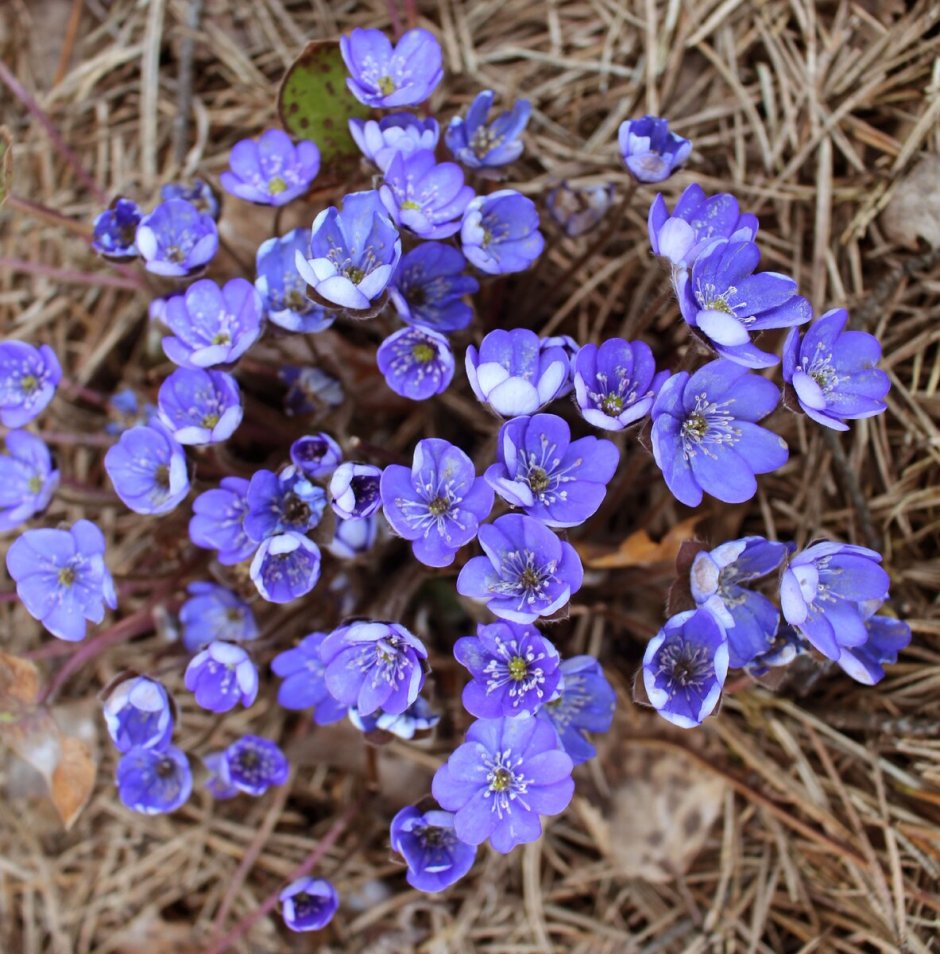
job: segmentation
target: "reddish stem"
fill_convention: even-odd
[[[149,291],[146,281],[136,277],[124,277],[59,268],[41,263],[9,258],[0,258],[0,268],[7,268],[13,271],[23,272],[41,275],[64,283],[94,285],[136,291]]]
[[[386,6],[395,40],[400,39],[403,33],[402,25],[397,7],[397,0],[386,0]]]

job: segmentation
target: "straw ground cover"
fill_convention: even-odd
[[[57,643],[7,598],[0,608],[3,649],[37,661],[58,718],[88,740],[101,764],[93,796],[71,831],[63,832],[31,770],[5,755],[0,806],[0,950],[14,952],[274,951],[425,952],[934,951],[940,922],[940,486],[940,265],[937,232],[940,136],[940,9],[929,0],[840,3],[722,0],[445,0],[408,5],[220,0],[7,0],[0,21],[0,59],[52,122],[53,135],[6,88],[0,112],[16,143],[13,193],[0,218],[0,318],[4,335],[50,343],[62,358],[69,380],[42,421],[67,478],[48,516],[53,523],[91,514],[104,527],[128,622],[88,649]],[[160,352],[145,315],[156,288],[95,261],[85,242],[94,213],[117,192],[150,203],[162,181],[197,173],[216,180],[234,140],[274,124],[275,85],[304,42],[361,25],[391,29],[416,17],[442,39],[449,73],[437,112],[447,118],[481,87],[534,103],[525,156],[510,184],[538,199],[556,182],[629,184],[614,147],[620,121],[647,112],[665,115],[697,147],[689,166],[666,185],[670,198],[690,181],[735,194],[760,217],[765,266],[793,275],[818,310],[845,304],[855,323],[880,337],[892,383],[888,413],[833,439],[783,411],[774,422],[794,449],[789,465],[760,482],[759,496],[746,507],[705,506],[689,524],[642,449],[633,445],[605,506],[578,545],[596,566],[557,637],[567,652],[598,652],[620,695],[619,715],[598,759],[580,771],[575,805],[537,842],[505,859],[483,851],[472,874],[440,899],[409,891],[388,848],[387,823],[395,809],[427,792],[431,774],[459,738],[458,676],[445,652],[465,621],[460,609],[406,559],[355,567],[347,576],[357,613],[404,614],[438,636],[435,702],[446,715],[433,740],[365,750],[353,728],[320,729],[275,707],[272,686],[252,709],[220,719],[197,709],[181,688],[182,658],[165,636],[184,581],[206,575],[177,521],[141,521],[118,506],[102,471],[102,398],[123,382],[146,389],[159,379]],[[719,541],[747,531],[805,543],[820,534],[884,548],[897,613],[910,621],[915,640],[878,688],[860,687],[837,671],[800,666],[775,687],[736,684],[718,716],[694,734],[673,731],[631,698],[644,643],[660,626],[677,543],[686,535]],[[483,294],[475,331],[507,323],[588,340],[642,336],[674,368],[688,343],[660,265],[649,254],[644,224],[650,189],[582,239],[553,238],[538,269]],[[290,784],[261,799],[214,804],[202,793],[172,817],[133,816],[117,803],[95,695],[117,672],[129,668],[159,673],[181,702],[179,746],[205,752],[249,731],[281,740],[295,765]],[[373,417],[388,459],[400,459],[418,437],[453,429],[489,459],[492,429],[461,379],[435,408],[390,403],[372,367],[373,331],[344,327],[316,338],[316,360],[342,377],[357,406],[329,425],[351,438]],[[311,852],[345,902],[331,928],[311,940],[289,938],[266,911],[266,900]],[[251,274],[254,248],[273,230],[271,214],[228,201],[218,275]],[[283,339],[263,346],[247,368],[255,419],[282,428],[272,365],[311,358],[302,345]],[[266,658],[309,629],[310,607],[261,614]],[[333,196],[329,185],[281,225],[305,224]],[[239,466],[224,456],[199,463],[206,474]],[[278,456],[259,426],[258,455]],[[75,154],[70,166],[54,136]]]

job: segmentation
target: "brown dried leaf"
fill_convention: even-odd
[[[60,757],[53,773],[50,785],[51,798],[66,830],[70,829],[90,798],[93,789],[98,767],[91,757],[89,746],[82,740],[69,736],[62,736],[60,743]]]
[[[39,676],[38,671],[32,662],[6,653],[0,653],[0,712],[22,711],[36,705],[39,693]]]
[[[940,180],[940,155],[927,155],[897,185],[882,215],[882,223],[885,231],[892,240],[908,248],[916,248],[920,238],[934,248],[940,247],[940,190],[936,187]]]
[[[51,714],[45,709],[37,709],[12,716],[4,712],[5,717],[0,728],[0,740],[21,758],[37,770],[51,787],[53,775],[61,757],[61,734]]]
[[[582,548],[582,554],[586,566],[595,569],[616,569],[639,566],[646,566],[657,563],[675,561],[683,542],[694,538],[695,526],[702,517],[694,516],[674,526],[658,543],[652,540],[647,531],[642,529],[633,533],[624,540],[616,550],[598,553],[592,548]]]

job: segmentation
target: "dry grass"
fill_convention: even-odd
[[[427,791],[431,773],[462,729],[448,644],[464,622],[444,585],[429,590],[392,543],[381,562],[349,573],[348,592],[357,612],[396,612],[435,642],[436,693],[447,715],[434,741],[390,746],[367,758],[352,729],[315,730],[277,709],[270,686],[251,710],[221,720],[197,709],[183,692],[179,745],[201,753],[248,731],[283,739],[297,766],[290,790],[217,805],[200,792],[172,818],[144,818],[121,809],[108,780],[114,757],[102,743],[99,788],[73,832],[63,835],[22,770],[10,762],[0,812],[0,950],[13,953],[203,951],[276,889],[377,770],[383,786],[316,868],[338,884],[345,903],[331,928],[312,941],[288,938],[272,919],[259,918],[234,951],[521,952],[935,951],[940,921],[940,487],[940,266],[935,255],[894,245],[884,234],[880,211],[922,154],[940,152],[940,8],[929,1],[709,0],[431,0],[420,4],[421,21],[441,36],[450,73],[441,113],[447,117],[481,87],[530,98],[535,108],[518,187],[536,196],[558,180],[627,183],[614,147],[618,123],[641,112],[660,112],[697,145],[694,160],[667,185],[671,197],[689,182],[732,191],[759,216],[766,266],[794,275],[817,308],[847,304],[857,324],[880,336],[893,385],[888,413],[829,443],[803,420],[781,414],[778,423],[795,453],[747,507],[708,506],[698,532],[715,540],[749,530],[803,543],[817,535],[884,544],[897,613],[910,621],[915,642],[877,689],[859,687],[837,672],[800,670],[775,692],[743,686],[696,736],[672,732],[629,699],[644,641],[660,626],[668,567],[599,572],[554,633],[566,652],[598,651],[621,689],[621,714],[599,760],[579,772],[579,800],[541,842],[504,859],[484,850],[473,873],[441,899],[410,892],[387,848],[387,821],[397,807]],[[273,88],[303,41],[361,25],[389,27],[386,6],[309,0],[207,0],[198,30],[187,28],[193,0],[6,0],[0,25],[0,56],[35,95],[102,191],[151,200],[160,182],[179,174],[217,175],[234,140],[274,123]],[[156,576],[158,611],[179,605],[174,581],[205,575],[184,545],[183,518],[145,523],[117,507],[102,477],[98,396],[122,382],[152,388],[166,370],[146,323],[147,294],[7,269],[0,273],[0,320],[5,334],[53,344],[72,380],[42,421],[52,440],[74,431],[90,436],[59,448],[68,480],[49,514],[52,522],[94,515],[111,539],[109,562],[125,583],[124,614],[144,609]],[[644,337],[673,367],[686,340],[642,227],[650,193],[641,193],[598,255],[564,283],[558,280],[591,239],[555,240],[537,274],[485,291],[475,332],[503,323],[569,333],[582,342],[616,334]],[[63,163],[41,130],[8,95],[0,108],[17,141],[15,192],[77,222],[73,227],[8,206],[2,217],[2,256],[73,271],[105,274],[81,238],[100,203]],[[379,463],[399,458],[419,435],[457,433],[486,458],[492,429],[460,385],[429,415],[377,397],[369,364],[374,332],[332,331],[316,340],[321,357],[361,398],[357,408],[323,422],[348,440],[365,434]],[[100,655],[65,682],[58,697],[70,722],[102,738],[93,696],[123,668],[148,668],[179,688],[183,659],[161,635],[151,633]],[[591,542],[612,544],[642,526],[657,536],[683,516],[641,449],[633,446],[609,505],[590,526]],[[265,363],[283,360],[293,345],[283,340],[262,346],[244,377],[260,427],[225,458],[199,460],[203,478],[277,459],[285,436]],[[661,810],[702,846],[687,871],[673,832],[656,863],[675,875],[658,881],[636,878],[635,854],[657,855],[649,833],[616,820]],[[312,626],[324,628],[344,611],[333,595],[297,611],[264,613],[263,659]],[[5,649],[36,653],[50,677],[74,649],[51,640],[20,610],[4,604],[0,624]],[[270,216],[227,203],[229,251],[248,261],[271,227]],[[711,777],[699,816],[649,780],[678,752],[673,787]],[[193,40],[192,122],[184,139],[176,127],[180,58]],[[225,254],[213,274],[237,274],[233,255]]]

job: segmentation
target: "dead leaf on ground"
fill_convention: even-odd
[[[587,567],[595,569],[619,569],[675,561],[683,542],[694,538],[696,525],[700,520],[701,516],[693,516],[677,524],[659,541],[653,541],[648,532],[644,528],[628,536],[616,549],[603,551],[601,548],[582,545],[578,547]]]
[[[70,829],[88,801],[93,791],[97,767],[91,756],[89,746],[82,740],[69,736],[62,736],[60,746],[61,752],[60,757],[52,776],[50,787],[51,798],[66,830]]]
[[[940,247],[940,191],[936,188],[940,179],[940,155],[927,155],[897,185],[882,215],[882,223],[885,231],[892,240],[908,248],[915,249],[920,238],[934,248]]]

